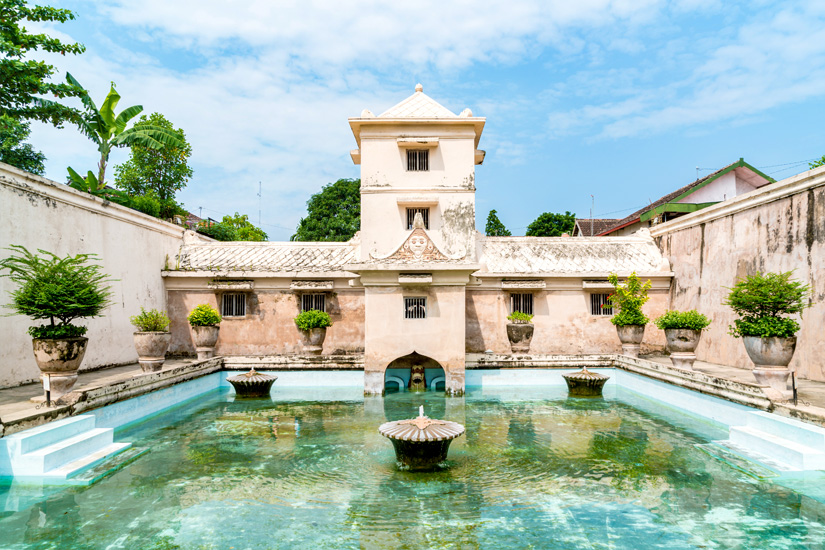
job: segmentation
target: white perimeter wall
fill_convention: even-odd
[[[33,252],[40,248],[62,256],[69,254],[94,253],[100,256],[104,272],[118,280],[111,283],[114,304],[104,312],[105,317],[78,321],[90,328],[86,336],[91,339],[80,371],[113,365],[137,362],[132,336],[134,329],[129,322],[129,317],[139,312],[140,305],[149,308],[166,308],[166,294],[160,274],[168,256],[170,265],[174,265],[184,229],[133,210],[109,203],[50,180],[24,172],[0,162],[0,249],[0,258],[11,254],[6,248],[13,244],[23,245]],[[0,317],[0,388],[36,381],[40,375],[33,357],[31,339],[26,332],[28,327],[43,322],[35,322],[25,317],[16,315],[9,317]],[[0,304],[10,303],[9,291],[16,287],[6,276],[0,279]]]

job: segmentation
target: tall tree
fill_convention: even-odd
[[[0,115],[0,161],[11,165],[34,174],[43,175],[45,170],[44,165],[46,158],[44,154],[36,150],[29,143],[24,143],[30,134],[29,123],[19,121],[5,115]]]
[[[497,211],[494,209],[489,212],[486,223],[485,232],[487,236],[511,236],[511,232],[507,229],[497,216]]]
[[[234,216],[224,216],[221,222],[210,224],[206,222],[202,222],[196,231],[220,241],[266,241],[269,237],[264,231],[250,223],[247,215],[241,215],[236,212]]]
[[[182,128],[175,129],[172,123],[159,113],[152,113],[149,117],[142,115],[139,121],[134,124],[133,129],[139,131],[145,127],[159,127],[175,132],[180,136],[181,141],[180,145],[165,144],[158,148],[151,148],[136,144],[131,146],[129,160],[115,167],[115,186],[133,196],[150,194],[152,192],[162,201],[173,200],[176,192],[184,188],[187,182],[193,175],[193,171],[187,162],[192,152],[191,145],[187,142]]]
[[[81,114],[77,110],[63,105],[53,100],[44,99],[38,96],[47,96],[60,98],[81,96],[84,90],[70,83],[65,84],[48,81],[57,70],[54,66],[31,58],[34,51],[64,54],[79,54],[85,51],[84,45],[77,43],[64,43],[45,34],[30,34],[22,24],[26,22],[65,22],[76,17],[70,10],[43,6],[28,7],[25,0],[1,0],[0,5],[0,115],[5,115],[17,120],[39,120],[59,127],[66,121],[76,122]]]
[[[322,190],[311,197],[307,203],[308,215],[301,219],[294,235],[289,240],[296,241],[348,241],[360,228],[360,179],[340,179],[334,183],[324,186]]]
[[[551,213],[547,212],[542,214],[528,226],[526,236],[560,236],[565,233],[571,234],[574,228],[576,216],[568,211],[563,214]]]
[[[825,166],[825,156],[824,154],[821,158],[809,163],[809,169],[813,169],[821,166]]]
[[[129,122],[144,109],[139,105],[128,107],[115,116],[115,110],[121,98],[112,83],[110,90],[99,110],[86,91],[80,97],[86,110],[77,124],[82,133],[88,137],[96,144],[101,155],[98,165],[98,174],[96,178],[87,177],[86,182],[91,190],[102,190],[105,186],[105,176],[109,155],[113,148],[136,145],[158,150],[166,146],[183,147],[183,137],[173,130],[148,124],[138,127],[126,128]],[[72,75],[67,73],[67,82],[82,89],[82,87]],[[69,168],[70,177],[74,180],[79,176],[73,169]]]

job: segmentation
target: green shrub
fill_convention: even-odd
[[[139,332],[166,332],[170,324],[170,320],[165,312],[154,309],[147,311],[142,307],[139,315],[130,317],[131,324],[136,327]]]
[[[325,312],[317,310],[308,310],[302,312],[294,318],[295,323],[299,329],[304,331],[316,328],[323,328],[330,327],[332,324],[330,316]]]
[[[200,304],[193,309],[188,316],[188,320],[191,326],[211,326],[218,325],[222,319],[217,310],[208,304]]]
[[[521,324],[528,324],[532,322],[533,315],[525,313],[519,311],[515,311],[509,315],[507,319],[514,323]]]
[[[16,312],[36,320],[49,320],[50,324],[29,328],[28,333],[36,338],[56,338],[82,336],[87,328],[71,324],[76,319],[99,317],[104,309],[110,305],[111,289],[105,284],[112,281],[102,272],[99,265],[91,265],[86,262],[99,260],[95,254],[80,254],[61,258],[49,252],[38,250],[40,255],[32,254],[23,246],[13,245],[8,249],[15,254],[0,261],[0,271],[8,269],[9,274],[3,274],[19,286],[16,290],[11,291],[12,303],[4,306]]]
[[[642,312],[642,307],[649,299],[647,292],[652,286],[649,280],[643,284],[634,271],[627,279],[624,285],[620,285],[617,274],[613,273],[609,274],[608,281],[613,285],[615,292],[609,296],[610,305],[605,307],[613,307],[616,312],[610,320],[615,326],[637,325],[645,325],[651,320]]]
[[[130,202],[129,206],[134,209],[154,217],[160,217],[161,209],[161,203],[155,196],[147,195],[138,195],[130,198]]]
[[[737,282],[729,294],[725,305],[729,305],[740,318],[734,321],[734,325],[729,326],[729,333],[735,337],[747,336],[766,337],[792,337],[800,328],[797,321],[786,316],[800,313],[810,305],[805,302],[810,289],[801,282],[791,280],[792,271],[781,273],[757,273]]]
[[[657,327],[662,330],[671,329],[678,329],[703,330],[711,323],[710,319],[696,310],[691,310],[682,312],[668,310],[665,314],[656,319],[654,322]]]

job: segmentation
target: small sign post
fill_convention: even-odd
[[[50,374],[44,374],[43,385],[45,392],[46,399],[46,403],[47,407],[50,407]]]

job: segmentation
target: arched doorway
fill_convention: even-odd
[[[384,376],[384,391],[401,391],[424,387],[428,390],[445,391],[445,375],[444,370],[438,362],[427,356],[414,352],[394,360],[387,366]],[[413,384],[411,389],[411,380]]]

